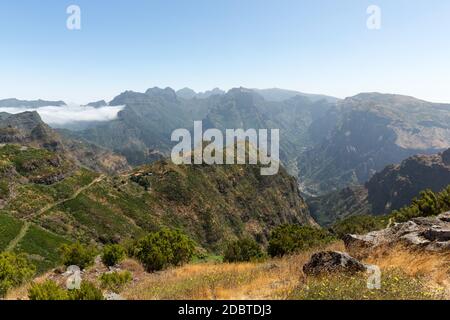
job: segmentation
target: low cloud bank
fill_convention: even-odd
[[[30,111],[37,111],[44,122],[51,126],[62,127],[75,123],[82,122],[93,122],[114,120],[122,109],[123,110],[124,106],[116,106],[110,107],[110,106],[98,108],[83,106],[69,105],[71,106],[62,106],[56,107],[52,106],[36,108],[0,108],[0,112],[4,112],[14,114]]]

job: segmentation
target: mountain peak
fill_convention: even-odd
[[[182,89],[181,89],[176,92],[177,96],[182,98],[185,99],[192,99],[196,97],[197,93],[193,90],[187,87],[186,87]]]
[[[188,100],[196,98],[197,99],[206,99],[212,96],[217,95],[221,95],[225,94],[225,91],[224,91],[219,88],[215,88],[204,92],[200,92],[198,93],[192,89],[186,87],[182,89],[181,89],[176,92],[177,96]]]
[[[148,89],[145,93],[146,95],[153,96],[158,96],[166,98],[171,100],[175,100],[177,99],[177,95],[175,91],[172,88],[168,87],[164,89],[158,88],[160,87],[155,87]]]
[[[31,130],[38,125],[44,124],[39,114],[35,111],[28,111],[23,113],[15,114],[8,114],[7,118],[3,120],[5,121],[0,125],[18,128],[26,130]]]

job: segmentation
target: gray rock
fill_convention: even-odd
[[[353,254],[359,254],[363,249],[379,247],[383,245],[390,245],[398,243],[402,243],[414,247],[432,251],[447,251],[450,247],[450,212],[446,212],[436,217],[424,217],[416,218],[404,223],[398,223],[393,226],[386,229],[369,233],[365,235],[348,235],[344,237],[344,242],[348,251]]]
[[[441,242],[450,241],[450,228],[448,229],[444,229],[440,227],[434,227],[434,226],[429,229],[423,232],[422,236],[428,240],[433,241],[437,241]]]
[[[328,273],[341,273],[354,274],[359,272],[363,272],[367,271],[367,266],[356,259],[352,257],[346,253],[335,251],[325,251],[314,254],[311,259],[303,268],[304,274],[315,276]]]

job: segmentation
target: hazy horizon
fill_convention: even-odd
[[[370,91],[360,92],[347,96],[340,97],[321,92],[307,92],[300,90],[276,87],[264,88],[248,87],[238,86],[225,89],[220,87],[214,87],[204,90],[196,90],[190,87],[186,86],[180,88],[156,86],[152,86],[141,90],[126,89],[121,91],[114,95],[106,97],[99,96],[98,98],[90,99],[82,101],[74,101],[68,100],[63,97],[56,97],[50,98],[39,96],[41,97],[36,97],[24,98],[20,96],[10,97],[4,97],[0,96],[0,100],[14,99],[28,101],[35,101],[39,100],[50,101],[64,101],[68,107],[79,107],[88,108],[87,104],[97,102],[103,100],[108,103],[121,94],[127,91],[131,91],[141,93],[145,93],[148,89],[155,88],[163,89],[170,88],[176,92],[183,89],[190,89],[199,94],[214,90],[215,89],[219,89],[225,92],[238,88],[242,88],[252,90],[271,90],[276,89],[296,92],[307,95],[321,95],[342,100],[348,98],[353,97],[359,94],[368,93],[376,93],[389,95],[391,94],[396,95],[409,96],[416,99],[434,103],[450,104],[450,101],[436,101],[422,98],[417,96],[405,94],[401,94],[397,92],[382,92],[374,90]],[[0,108],[0,112],[7,112],[6,109],[20,109],[18,108],[13,108],[6,107]],[[24,107],[22,109],[31,109],[24,111],[29,111],[33,109]],[[102,109],[101,107],[96,109]]]
[[[379,92],[406,95],[433,102],[450,103],[450,93],[446,85],[450,82],[450,43],[446,41],[450,27],[450,2],[445,0],[419,1],[360,0],[328,1],[279,0],[275,1],[185,1],[139,0],[125,1],[49,0],[45,2],[18,1],[0,3],[0,38],[5,45],[0,54],[2,74],[0,81],[0,98],[61,100],[80,103],[112,98],[125,90],[142,91],[154,86],[178,89],[189,87],[198,92],[218,87],[227,90],[234,87],[261,88],[279,88],[343,98],[363,92]],[[65,11],[73,3],[81,8],[81,30],[69,30],[66,25],[69,14]],[[371,30],[367,27],[368,7],[375,4],[381,9],[380,30]]]

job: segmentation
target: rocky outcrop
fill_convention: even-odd
[[[352,254],[360,254],[368,249],[372,249],[384,246],[389,246],[397,244],[403,244],[409,247],[423,249],[433,251],[445,251],[450,250],[450,212],[446,212],[436,217],[424,217],[416,218],[404,223],[399,223],[386,229],[369,233],[365,235],[347,235],[344,240],[347,250]]]
[[[314,254],[311,259],[303,268],[304,273],[309,276],[317,276],[322,274],[337,273],[341,273],[354,274],[359,272],[363,272],[367,271],[368,266],[362,263],[348,254],[346,253],[335,251],[325,251]]]

